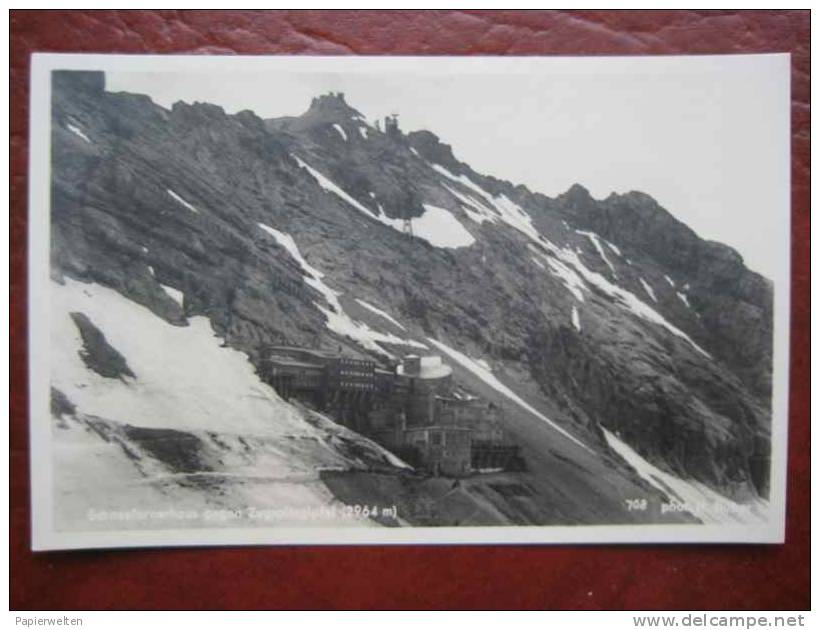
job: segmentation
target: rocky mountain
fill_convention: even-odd
[[[317,96],[303,115],[265,121],[249,110],[231,116],[215,105],[177,103],[168,111],[143,95],[107,92],[102,72],[55,72],[53,83],[52,156],[52,272],[56,293],[66,291],[66,324],[56,334],[73,338],[76,370],[91,370],[99,387],[150,388],[141,377],[173,352],[197,353],[195,342],[239,356],[258,368],[263,343],[285,343],[330,348],[384,362],[412,351],[440,355],[453,367],[458,384],[505,407],[506,429],[523,447],[529,470],[492,479],[472,478],[447,500],[439,481],[409,474],[380,447],[342,428],[286,403],[262,383],[237,385],[236,391],[251,389],[290,419],[290,429],[255,426],[273,414],[254,407],[199,427],[196,411],[132,414],[124,396],[97,410],[76,385],[79,374],[53,374],[59,423],[81,422],[88,440],[123,435],[122,444],[165,471],[198,466],[152,451],[134,428],[175,431],[194,438],[208,470],[234,470],[239,459],[261,471],[267,450],[289,435],[308,436],[325,450],[289,449],[291,459],[321,472],[322,489],[347,502],[379,496],[387,502],[445,501],[410,524],[668,522],[693,516],[627,511],[625,501],[638,497],[695,502],[725,498],[743,510],[764,504],[768,493],[772,335],[772,284],[747,268],[732,248],[702,239],[643,192],[595,199],[579,184],[555,199],[474,171],[431,131],[404,132],[392,124],[372,125],[339,94]],[[152,339],[168,348],[136,359],[147,317],[167,327]],[[166,372],[163,395],[196,407],[195,378],[181,380],[192,390],[182,397]],[[77,293],[123,310],[120,320],[78,298]],[[222,386],[227,376],[204,379],[202,388]],[[258,441],[246,449],[236,441],[246,433]],[[133,330],[121,328],[136,308]],[[196,373],[195,363],[180,364],[179,369]]]

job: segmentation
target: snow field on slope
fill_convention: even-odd
[[[423,204],[425,211],[421,217],[412,218],[413,235],[426,241],[435,247],[446,248],[455,248],[466,247],[473,244],[475,240],[454,215],[445,209],[427,204]],[[322,188],[338,196],[371,219],[375,219],[396,231],[403,232],[404,222],[400,219],[391,218],[386,215],[380,206],[375,211],[368,209],[328,178],[310,166],[297,156],[293,156],[299,165],[307,170],[319,184]]]
[[[307,508],[326,506],[335,500],[318,477],[322,469],[348,469],[354,463],[333,445],[337,437],[360,442],[373,455],[405,468],[406,464],[378,445],[319,415],[312,424],[304,419],[304,413],[281,399],[272,388],[260,381],[246,355],[222,345],[205,317],[190,317],[190,326],[174,326],[111,289],[66,278],[63,285],[51,283],[51,328],[50,382],[76,406],[76,419],[68,416],[52,429],[54,437],[56,512],[64,525],[82,524],[90,507],[118,510],[135,507],[152,510],[168,507],[199,510],[209,507],[273,509],[288,506]],[[149,429],[168,429],[201,441],[206,471],[175,471],[149,453],[133,465],[119,446],[89,431],[79,419],[91,416],[117,434],[133,453],[142,449],[122,432],[124,425]],[[82,339],[70,313],[84,313],[124,358],[136,378],[106,378],[89,369],[81,359]],[[179,483],[192,474],[209,477],[219,484],[227,484],[229,492],[217,495],[209,483],[200,488]],[[162,525],[151,522],[133,526],[148,527]]]
[[[599,255],[611,271],[614,277],[617,278],[617,273],[615,268],[607,256],[602,246],[598,235],[593,232],[591,232],[576,230],[576,233],[587,237],[592,243]]]
[[[115,291],[95,284],[85,284],[66,277],[63,286],[53,281],[51,295],[51,384],[64,393],[80,412],[140,427],[176,429],[182,431],[201,430],[245,435],[274,436],[293,434],[314,435],[312,428],[268,386],[260,381],[246,355],[222,345],[205,317],[191,317],[189,327],[173,326]],[[136,378],[123,380],[103,377],[87,368],[80,355],[83,345],[79,331],[70,316],[72,312],[84,313],[102,333],[110,345],[122,354]]]
[[[590,448],[524,400],[497,378],[489,367],[486,362],[476,360],[428,336],[428,341],[450,358],[472,373],[486,384],[540,419],[573,442],[592,453]]]
[[[394,345],[426,348],[427,346],[414,340],[401,338],[389,333],[385,333],[374,330],[364,323],[353,320],[344,310],[338,298],[340,294],[327,285],[323,280],[324,274],[306,261],[302,255],[292,236],[262,223],[258,223],[259,227],[271,236],[289,252],[291,256],[306,274],[305,281],[308,285],[316,289],[324,298],[325,304],[316,302],[316,306],[325,315],[327,328],[337,334],[348,337],[365,348],[391,358],[391,354],[378,344],[379,342]]]
[[[181,489],[177,492],[162,490],[148,483],[140,472],[124,454],[120,445],[102,439],[78,423],[67,420],[63,428],[53,429],[52,453],[54,470],[54,512],[55,526],[60,529],[109,529],[113,524],[96,524],[88,518],[92,511],[122,511],[137,506],[159,510],[172,507],[181,510],[201,510],[207,507],[205,497],[189,495]],[[121,527],[123,523],[117,523],[113,526]]]
[[[678,501],[691,513],[707,524],[734,523],[748,524],[755,523],[765,523],[768,518],[768,503],[760,499],[748,504],[737,503],[723,496],[697,481],[688,481],[661,470],[649,462],[611,432],[602,427],[607,442],[610,448],[623,458],[644,479],[652,485],[666,494],[670,499]]]
[[[698,352],[708,358],[712,357],[685,333],[632,293],[614,284],[601,275],[588,269],[583,263],[576,252],[566,248],[560,248],[553,244],[536,230],[530,217],[519,206],[502,195],[494,197],[464,175],[457,176],[438,164],[431,164],[432,168],[449,179],[461,184],[477,194],[486,204],[482,203],[487,211],[492,212],[491,208],[498,212],[501,220],[525,235],[553,256],[542,257],[550,266],[555,275],[559,276],[567,289],[578,299],[583,301],[583,280],[598,287],[640,318],[662,326],[675,335],[685,340]],[[614,267],[606,255],[596,233],[577,231],[591,240],[599,254],[616,276]]]
[[[455,193],[449,185],[444,187],[453,192],[462,203],[464,209],[468,204],[473,211],[467,213],[469,217],[480,223],[485,220],[493,222],[500,221],[509,225],[534,240],[538,240],[540,235],[533,225],[531,217],[519,206],[502,194],[495,197],[476,184],[465,175],[456,176],[441,165],[430,163],[431,167],[437,172],[467,188],[478,196],[475,201],[469,201],[465,195]],[[477,214],[480,218],[473,216]]]
[[[695,350],[707,358],[711,358],[711,355],[690,338],[687,334],[675,326],[660,314],[632,293],[610,282],[601,275],[586,268],[574,252],[565,252],[565,260],[570,260],[573,267],[580,272],[584,279],[597,287],[614,298],[639,317],[663,327],[673,334],[688,342]]]
[[[551,243],[546,239],[541,239],[538,243],[554,257],[542,255],[543,259],[551,265],[550,261],[558,259],[565,265],[554,265],[554,270],[563,280],[565,285],[577,298],[581,292],[580,287],[586,288],[584,282],[593,285],[611,297],[623,307],[629,310],[638,317],[666,328],[670,332],[689,343],[695,350],[707,358],[711,358],[710,354],[702,348],[684,332],[678,328],[646,303],[641,300],[631,292],[616,285],[600,274],[591,270],[584,265],[577,253],[565,248],[560,248]]]
[[[312,450],[304,447],[299,451],[273,450],[269,441],[258,444],[241,443],[234,435],[193,433],[184,435],[203,441],[218,439],[221,470],[198,472],[195,478],[209,480],[201,485],[192,481],[191,475],[169,473],[162,463],[143,454],[137,467],[125,454],[120,443],[105,440],[75,420],[65,419],[65,428],[55,428],[52,449],[54,460],[54,520],[58,529],[86,531],[118,529],[150,529],[218,527],[322,525],[343,526],[376,526],[370,521],[339,520],[325,509],[336,502],[317,474],[318,469],[338,467],[343,460],[315,441]],[[140,453],[140,445],[125,441],[131,453]]]
[[[182,308],[184,304],[184,293],[179,290],[164,284],[160,284],[160,286],[167,295],[172,299]],[[152,267],[149,267],[149,270],[153,276],[154,275],[154,271]]]
[[[567,290],[577,299],[581,302],[585,301],[584,294],[584,290],[587,290],[587,286],[579,275],[562,262],[556,258],[545,254],[541,251],[530,244],[529,247],[532,254],[532,260],[542,271],[547,271],[561,280]],[[550,268],[548,270],[544,263]]]
[[[466,195],[463,194],[451,186],[443,184],[444,188],[447,190],[461,202],[462,208],[470,219],[480,224],[486,221],[496,222],[498,217],[490,208]]]

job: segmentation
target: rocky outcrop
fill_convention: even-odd
[[[628,252],[640,252],[642,266],[650,266],[676,279],[677,287],[686,291],[687,298],[698,313],[702,337],[714,353],[728,363],[762,401],[767,401],[771,393],[772,324],[772,286],[770,281],[746,268],[741,257],[737,252],[723,244],[702,239],[645,193],[635,192],[611,196],[600,202],[594,200],[585,189],[576,185],[552,204],[552,209],[581,229],[595,232]]]
[[[75,312],[70,314],[79,331],[83,344],[81,357],[88,368],[106,378],[114,378],[135,377],[123,356],[109,344],[102,332],[97,328],[84,313]]]

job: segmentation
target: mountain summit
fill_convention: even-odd
[[[309,110],[302,116],[307,117],[313,117],[326,116],[338,119],[361,118],[361,114],[347,103],[344,94],[340,92],[335,93],[331,92],[313,98]]]

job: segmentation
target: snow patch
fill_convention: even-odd
[[[711,355],[694,342],[688,335],[669,322],[661,315],[630,292],[620,288],[601,275],[588,269],[575,252],[565,248],[558,248],[536,230],[532,224],[531,218],[519,207],[504,196],[495,198],[477,185],[464,175],[457,176],[438,164],[431,164],[432,168],[444,176],[465,186],[478,195],[500,213],[502,220],[530,238],[541,247],[550,252],[554,257],[547,256],[543,258],[550,266],[554,273],[562,279],[565,285],[579,301],[583,300],[582,289],[584,285],[580,278],[597,287],[615,299],[639,317],[662,326],[675,335],[687,341],[696,351],[711,359]],[[578,233],[588,237],[613,274],[617,278],[615,268],[606,256],[596,233],[578,231]]]
[[[305,282],[316,290],[324,297],[325,301],[335,309],[342,311],[338,298],[339,293],[332,289],[321,280],[325,274],[306,261],[291,235],[280,231],[261,223],[257,223],[260,228],[275,238],[278,243],[287,250],[290,255],[297,263],[306,275]]]
[[[153,276],[155,276],[155,272],[154,268],[150,265],[147,266],[149,273]]]
[[[191,317],[187,327],[174,326],[153,314],[149,309],[129,300],[112,289],[65,278],[63,285],[52,282],[51,350],[52,385],[63,393],[84,413],[143,427],[215,431],[230,434],[270,436],[294,431],[304,433],[306,425],[292,408],[281,400],[271,388],[260,382],[247,356],[236,350],[222,347],[207,318],[199,316]],[[85,314],[116,350],[122,354],[136,377],[127,382],[103,377],[87,369],[80,356],[82,339],[70,316],[73,311]]]
[[[357,128],[362,138],[366,140],[368,139],[368,132],[367,127],[363,126],[362,126],[357,127]]]
[[[480,224],[486,221],[497,222],[498,216],[486,206],[459,192],[450,186],[444,183],[443,187],[447,190],[461,202],[461,206],[469,218],[475,222]]]
[[[608,241],[604,241],[609,248],[618,256],[622,256],[622,254],[620,248],[612,243]]]
[[[356,301],[359,305],[385,319],[397,327],[406,330],[405,326],[403,325],[386,312],[368,303],[363,300],[357,298]]]
[[[648,321],[661,325],[675,335],[685,340],[697,351],[708,358],[712,356],[698,345],[685,333],[672,324],[659,313],[643,302],[630,292],[611,283],[602,276],[586,268],[580,260],[576,260],[573,265],[586,280],[619,301],[636,315]]]
[[[358,210],[373,218],[374,213],[361,204],[333,182],[329,179],[314,169],[298,157],[294,155],[293,157],[299,165],[307,170],[323,189],[336,195]]]
[[[586,287],[580,276],[567,266],[560,261],[554,258],[546,258],[547,262],[550,267],[552,274],[561,279],[565,286],[573,295],[577,299],[582,302],[585,300],[583,291]]]
[[[468,370],[485,383],[546,423],[572,441],[587,450],[592,450],[561,427],[533,407],[500,381],[488,367],[486,363],[482,363],[428,336],[428,341],[455,361]]]
[[[723,496],[701,483],[693,480],[685,480],[661,470],[646,460],[628,445],[602,426],[605,438],[610,448],[619,455],[643,478],[670,498],[682,504],[694,515],[706,523],[713,524],[732,522],[746,524],[758,522],[764,524],[767,520],[768,503],[760,499],[748,504],[737,503]]]
[[[89,144],[93,144],[90,138],[77,126],[70,123],[66,123],[66,128],[71,132],[79,137]]]
[[[140,507],[202,510],[223,507],[241,509],[291,506],[303,509],[333,504],[334,498],[322,483],[317,471],[330,468],[350,469],[352,462],[333,447],[335,436],[354,440],[396,466],[407,466],[388,451],[319,415],[319,423],[307,422],[302,412],[282,400],[273,389],[260,380],[246,354],[222,345],[206,317],[191,317],[187,328],[172,325],[112,289],[65,278],[63,284],[50,284],[51,384],[76,406],[76,418],[65,418],[65,428],[55,429],[54,448],[55,478],[55,515],[63,526],[88,528],[88,508],[124,510]],[[125,425],[147,429],[172,429],[201,442],[204,450],[218,451],[220,469],[172,473],[149,455],[133,466],[118,443],[106,441],[87,429],[80,419],[94,416],[98,432],[109,427],[128,445],[139,450],[120,429]],[[84,313],[126,360],[137,377],[123,380],[104,377],[86,367],[81,357],[83,341],[70,313]],[[205,488],[179,484],[190,474],[214,476],[231,485],[228,492],[219,496]]]
[[[571,317],[573,326],[575,327],[578,332],[581,332],[581,326],[578,309],[573,304]]]
[[[388,462],[393,466],[399,468],[403,468],[409,470],[413,470],[412,466],[411,466],[402,460],[387,449],[382,449],[382,453]]]
[[[309,264],[302,255],[292,236],[261,223],[257,223],[260,228],[275,238],[278,243],[286,249],[301,268],[305,274],[305,282],[319,292],[324,298],[324,304],[315,301],[316,306],[325,316],[328,329],[339,335],[348,337],[365,348],[393,359],[393,355],[380,346],[379,343],[420,348],[427,348],[426,345],[411,339],[400,338],[392,334],[375,331],[365,324],[354,320],[346,314],[337,297],[341,294],[330,287],[323,281],[324,273]]]
[[[650,297],[654,302],[658,302],[656,295],[654,291],[650,285],[645,281],[643,277],[640,277],[640,282],[643,288]]]
[[[495,222],[500,220],[533,240],[538,241],[541,236],[532,224],[532,219],[523,209],[503,194],[495,197],[476,184],[465,175],[456,176],[441,165],[431,164],[432,168],[449,179],[460,184],[468,189],[473,193],[477,194],[481,201],[479,203],[485,208],[481,209],[476,208],[475,202],[467,202],[479,213],[487,216],[487,220]]]
[[[686,334],[667,320],[659,313],[632,293],[614,284],[600,274],[587,268],[576,253],[568,249],[559,248],[552,244],[547,239],[542,239],[542,246],[554,256],[573,269],[587,282],[607,294],[638,317],[662,326],[675,335],[685,340],[698,352],[706,357],[711,358],[710,354],[703,349]],[[544,257],[548,262],[555,259],[549,257]]]
[[[344,129],[337,123],[333,123],[333,127],[342,137],[346,142],[348,138],[348,137]]]
[[[166,189],[166,192],[176,201],[194,213],[199,213],[199,210],[191,204],[185,200],[171,189]]]
[[[520,206],[502,194],[494,199],[493,207],[500,213],[502,221],[530,238],[535,240],[539,239],[541,235],[532,224],[532,219]]]
[[[587,237],[593,244],[599,255],[610,269],[614,277],[617,278],[617,273],[615,268],[607,256],[601,244],[600,239],[596,233],[591,232],[576,230],[576,233]]]
[[[486,359],[482,358],[480,359],[473,359],[477,365],[478,364],[486,370],[491,372],[492,368],[490,364]]]
[[[164,284],[160,284],[160,286],[164,291],[170,297],[181,307],[183,307],[184,301],[184,293],[179,290]],[[151,270],[153,276],[153,270],[149,267]]]
[[[493,197],[465,175],[459,175],[457,176],[444,167],[438,164],[431,163],[432,168],[439,173],[452,180],[461,184],[477,194],[486,201],[491,204],[493,203]]]
[[[412,220],[413,234],[427,241],[435,247],[448,248],[456,248],[467,247],[475,243],[475,238],[464,227],[452,213],[446,209],[428,204],[423,204],[425,212],[421,216]]]
[[[675,283],[668,275],[664,275],[664,277],[668,284],[673,288],[677,285]]]
[[[530,250],[534,255],[533,260],[540,268],[545,269],[544,265],[537,259],[539,258],[549,266],[550,273],[560,279],[567,290],[571,292],[574,297],[581,302],[585,301],[583,290],[587,288],[583,280],[578,274],[565,264],[556,258],[544,254],[536,248],[530,245]]]
[[[688,308],[692,309],[688,299],[687,295],[680,291],[679,291],[675,293],[677,296]]]
[[[425,213],[420,217],[414,218],[412,224],[414,236],[421,238],[436,247],[456,248],[468,246],[474,243],[475,239],[461,224],[452,213],[444,209],[424,203]],[[403,233],[403,220],[387,217],[381,206],[378,206],[378,215],[366,208],[329,179],[311,167],[298,157],[294,156],[297,163],[308,171],[324,189],[335,194],[364,214],[398,231]]]

